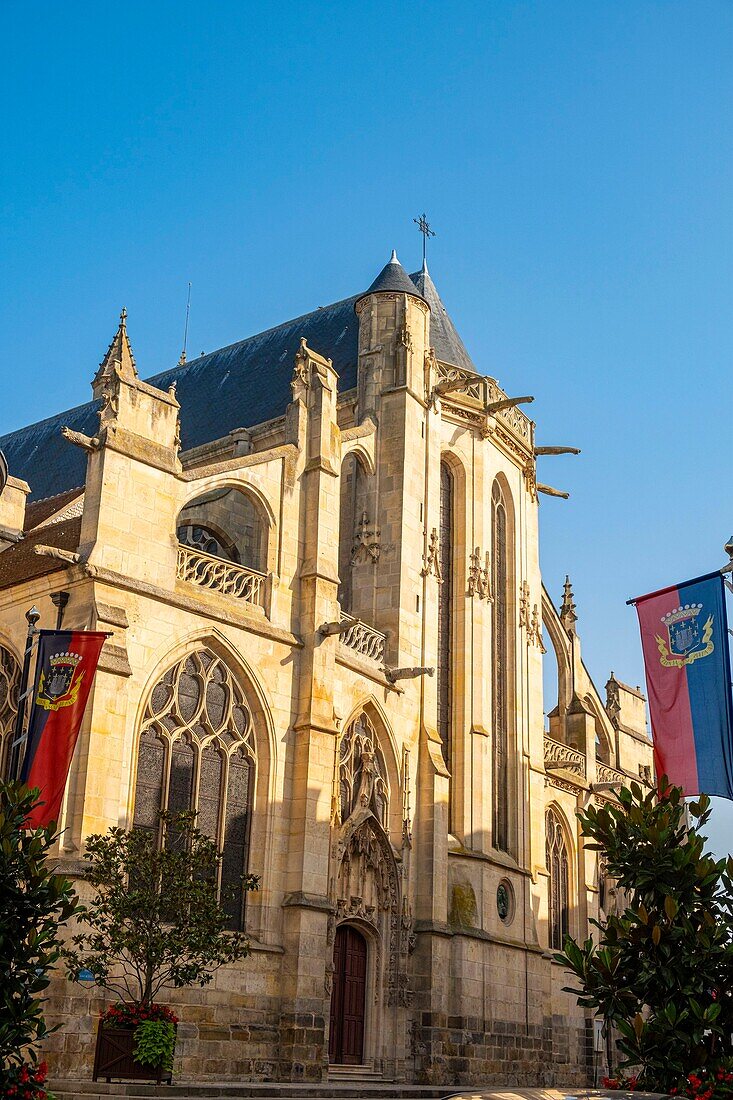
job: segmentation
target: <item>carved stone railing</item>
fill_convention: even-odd
[[[601,762],[597,762],[596,767],[596,780],[600,783],[604,783],[614,784],[614,786],[626,786],[631,780],[626,774],[608,765]]]
[[[384,660],[385,646],[386,639],[384,634],[349,615],[342,613],[341,622],[350,624],[340,635],[340,642],[360,655],[380,662]]]
[[[468,370],[455,367],[437,360],[437,374],[439,382],[452,382],[465,379],[467,384],[458,391],[479,400],[483,400],[483,384],[480,380],[480,376]]]
[[[249,604],[264,607],[265,585],[266,575],[240,565],[183,545],[178,546],[177,577],[182,580],[196,584],[207,589],[240,599]]]
[[[544,760],[546,769],[548,768],[553,772],[559,768],[576,774],[582,778],[586,777],[586,759],[584,754],[578,750],[545,736],[544,741]]]
[[[480,401],[486,400],[488,404],[508,397],[493,379],[483,377],[464,368],[458,368],[437,360],[437,374],[439,382],[453,382],[464,378],[467,384],[458,391],[456,391]],[[533,446],[533,438],[532,421],[518,406],[514,406],[497,411],[495,415],[529,446]]]

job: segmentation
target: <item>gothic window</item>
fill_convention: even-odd
[[[211,555],[239,563],[239,554],[233,542],[226,536],[200,524],[185,524],[180,526],[177,533],[179,543],[204,552]]]
[[[265,573],[267,566],[267,530],[259,508],[248,493],[236,489],[225,488],[212,491],[194,500],[184,507],[178,517],[177,536],[180,543],[213,556],[238,563],[248,568]]]
[[[447,767],[451,769],[452,695],[452,659],[453,625],[452,590],[453,586],[452,565],[452,544],[454,503],[453,479],[447,464],[441,462],[440,473],[440,538],[439,543],[441,582],[439,589],[438,620],[437,708],[438,712],[438,731],[441,739],[444,759]]]
[[[13,737],[18,705],[18,698],[20,675],[20,666],[10,651],[0,645],[0,778],[6,777],[10,759],[10,747]]]
[[[563,828],[558,815],[553,809],[548,809],[546,816],[546,861],[549,874],[549,903],[548,907],[549,923],[549,946],[554,949],[563,950],[564,941],[569,932],[569,866],[568,851]]]
[[[492,655],[493,741],[494,846],[505,852],[509,847],[509,764],[508,760],[509,738],[508,696],[509,690],[509,621],[508,598],[508,557],[509,553],[507,512],[506,503],[499,483],[495,480],[492,493],[492,585],[494,596],[492,616],[493,651]]]
[[[360,795],[384,829],[387,830],[388,790],[385,763],[374,728],[366,715],[362,713],[350,724],[341,740],[339,752],[339,811],[341,823],[345,822],[359,806]]]
[[[247,869],[249,824],[256,754],[253,721],[244,690],[225,663],[209,649],[202,648],[182,659],[162,676],[151,693],[145,712],[139,746],[133,826],[159,836],[159,811],[196,810],[198,827],[216,843],[223,856],[219,870],[219,888],[232,928],[242,928],[244,897],[240,877]]]
[[[357,530],[363,519],[365,525],[369,523],[369,517],[366,510],[367,506],[366,475],[362,464],[356,455],[350,454],[343,461],[341,471],[339,528],[339,577],[340,581],[338,597],[342,610],[347,613],[351,613],[353,606],[353,554],[355,547]]]

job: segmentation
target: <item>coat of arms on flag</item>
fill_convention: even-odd
[[[717,571],[634,599],[639,618],[653,734],[655,769],[659,780],[666,776],[669,782],[682,788],[687,797],[701,792],[733,799],[733,703],[724,580],[721,572]]]
[[[45,670],[41,671],[38,690],[35,703],[47,710],[57,710],[62,707],[73,705],[76,701],[84,675],[84,670],[77,670],[83,656],[67,651],[50,655],[48,672]]]
[[[696,660],[707,656],[714,651],[713,634],[713,614],[709,615],[701,630],[700,616],[703,609],[703,603],[694,603],[675,608],[661,617],[661,621],[667,629],[667,639],[657,634],[656,639],[659,649],[661,664],[666,667],[679,667],[690,664]]]

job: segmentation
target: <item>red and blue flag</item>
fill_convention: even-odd
[[[96,670],[101,649],[108,635],[100,632],[40,630],[38,650],[25,752],[20,779],[29,786],[40,788],[40,801],[28,817],[28,827],[39,827],[58,820],[64,791],[84,712]]]
[[[635,599],[640,625],[654,747],[654,760],[657,777],[666,775],[671,783],[681,787],[686,795],[704,793],[733,799],[733,704],[724,581],[720,571]]]

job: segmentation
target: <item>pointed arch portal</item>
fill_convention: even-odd
[[[366,1004],[367,954],[367,940],[357,929],[350,925],[341,925],[336,932],[334,946],[334,967],[330,1014],[329,1047],[329,1062],[333,1064],[361,1064],[363,1060]]]

